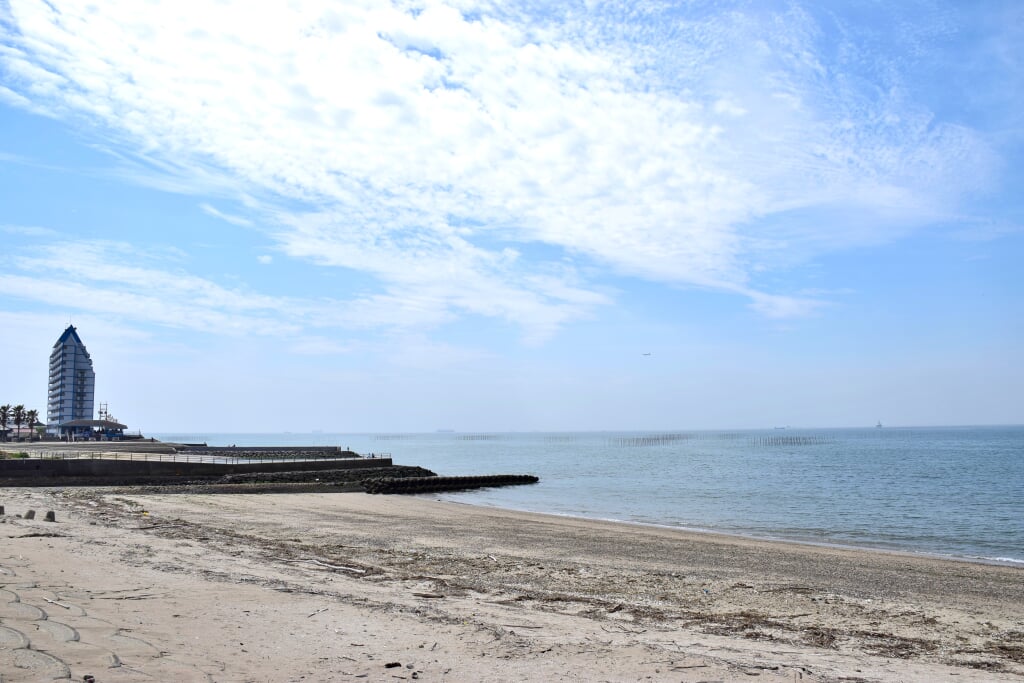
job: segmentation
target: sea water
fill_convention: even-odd
[[[442,475],[501,474],[536,474],[540,484],[431,495],[445,500],[513,509],[799,541],[889,549],[1024,564],[1024,426],[1005,427],[885,428],[854,429],[545,433],[313,434],[156,434],[156,439],[224,445],[336,445],[363,453],[390,454],[396,464],[423,466]]]

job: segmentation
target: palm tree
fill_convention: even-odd
[[[19,404],[13,407],[13,422],[16,428],[18,434],[20,437],[20,429],[25,417],[25,409],[23,404]]]
[[[36,433],[35,427],[38,422],[38,418],[39,414],[37,409],[27,410],[25,416],[26,420],[30,429],[30,433],[29,438],[31,443]]]
[[[11,416],[11,407],[8,403],[4,405],[0,406],[0,430],[4,431],[3,436],[6,440],[6,431],[8,422]]]

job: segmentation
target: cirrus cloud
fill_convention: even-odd
[[[995,154],[977,130],[942,120],[911,95],[899,67],[836,18],[818,18],[796,6],[753,13],[741,9],[689,15],[674,8],[574,7],[553,14],[467,2],[320,2],[254,7],[248,2],[180,3],[10,0],[0,26],[5,102],[91,125],[114,146],[178,173],[193,168],[219,189],[236,188],[248,215],[258,215],[283,254],[328,266],[365,271],[380,283],[379,291],[357,296],[343,307],[365,324],[435,325],[462,315],[488,316],[521,325],[526,339],[538,342],[613,300],[608,282],[622,276],[737,293],[768,317],[806,316],[824,303],[759,286],[757,274],[832,250],[891,240],[958,211],[958,198],[989,183]],[[203,203],[203,211],[238,225],[251,221]],[[927,31],[917,30],[914,44],[927,51]]]

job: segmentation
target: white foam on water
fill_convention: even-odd
[[[1017,564],[1024,565],[1024,559],[1021,559],[1009,557],[982,557],[978,559],[989,561],[1002,563]]]

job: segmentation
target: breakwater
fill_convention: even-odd
[[[386,478],[364,482],[366,492],[374,494],[411,494],[475,489],[489,487],[529,484],[537,483],[539,478],[532,475],[487,475],[479,476],[441,477],[437,476],[427,477]]]
[[[325,471],[362,468],[386,469],[393,465],[390,459],[363,459],[273,462],[232,464],[108,459],[96,459],[79,460],[0,460],[0,486],[41,486],[116,485],[206,477],[218,477],[227,474],[308,471]]]
[[[303,471],[261,472],[241,474],[229,474],[218,477],[192,477],[160,482],[143,482],[132,486],[132,491],[160,493],[210,494],[260,493],[301,493],[364,492],[368,481],[378,481],[385,473],[388,478],[415,477],[430,477],[435,475],[432,471],[416,466],[393,465],[386,468],[378,467]]]

